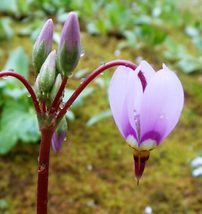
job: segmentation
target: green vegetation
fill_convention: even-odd
[[[68,122],[68,136],[59,155],[51,154],[50,177],[50,213],[76,213],[97,213],[101,214],[110,213],[114,214],[119,213],[144,213],[145,207],[150,206],[154,213],[200,213],[202,200],[201,177],[192,177],[191,159],[202,155],[202,107],[201,77],[202,65],[201,55],[202,51],[202,23],[200,19],[200,11],[202,4],[198,1],[194,1],[192,6],[190,1],[185,1],[184,5],[178,5],[173,1],[148,0],[136,1],[136,5],[139,9],[135,13],[131,5],[131,1],[105,1],[66,1],[58,0],[30,1],[4,0],[0,7],[0,67],[2,71],[12,50],[20,52],[25,58],[17,61],[26,63],[26,55],[30,58],[32,45],[30,38],[34,38],[43,20],[50,16],[59,21],[64,19],[63,11],[77,10],[81,20],[82,42],[85,53],[81,60],[78,71],[69,82],[68,89],[76,88],[85,75],[100,64],[115,58],[123,58],[137,62],[141,57],[153,64],[156,69],[160,68],[163,61],[176,71],[184,85],[185,95],[185,106],[182,117],[175,130],[160,147],[153,151],[138,188],[134,179],[132,152],[125,143],[115,126],[112,118],[104,115],[104,119],[97,117],[98,122],[88,127],[86,123],[93,116],[108,109],[107,90],[108,81],[112,73],[108,72],[98,78],[86,91],[87,96],[84,102],[79,103],[69,114],[69,119],[75,119]],[[38,144],[23,144],[27,142],[38,142],[37,129],[33,127],[34,121],[32,103],[21,86],[12,80],[8,79],[0,81],[0,95],[1,119],[0,144],[5,143],[1,134],[4,132],[12,145],[19,142],[8,154],[0,157],[0,170],[1,174],[0,191],[0,213],[11,213],[30,214],[35,213],[35,191],[38,151]],[[36,135],[29,134],[28,129],[16,129],[14,124],[18,124],[19,117],[22,111],[23,122],[21,126],[27,128],[31,122]],[[5,111],[10,111],[9,115],[16,115],[16,121],[5,122],[8,118],[3,117]],[[4,19],[10,20],[10,30],[1,30],[7,28],[1,24]],[[32,67],[28,66],[31,73],[30,77],[32,81]],[[20,44],[25,50],[21,49],[15,50]],[[18,72],[23,72],[22,67],[17,67]],[[61,28],[60,24],[56,24],[56,29]],[[28,75],[28,67],[23,74]],[[6,68],[14,67],[7,64]],[[54,38],[57,42],[57,33]],[[8,134],[11,129],[12,135]]]

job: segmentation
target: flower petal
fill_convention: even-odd
[[[140,121],[139,122],[140,109],[142,101],[143,93],[143,88],[140,79],[139,79],[137,71],[136,70],[129,73],[128,83],[127,87],[128,87],[126,99],[127,110],[128,114],[129,121],[134,130],[135,130],[137,138],[136,139],[140,138],[139,137]]]
[[[143,74],[145,78],[147,83],[149,82],[152,77],[154,77],[155,73],[156,73],[154,69],[152,68],[150,64],[143,60],[144,61],[141,61],[140,65],[137,67],[136,72],[139,73],[141,71]]]
[[[122,135],[125,139],[129,136],[128,135],[134,132],[132,127],[131,126],[129,121],[126,103],[126,98],[128,87],[128,82],[129,74],[130,72],[134,72],[133,70],[127,67],[123,66],[119,66],[114,73],[110,82],[109,93],[109,99],[110,105],[115,122],[118,128]]]
[[[56,130],[53,134],[51,141],[52,146],[53,150],[55,153],[59,152],[59,151],[61,148],[62,144],[65,139],[67,133],[64,131],[60,133],[56,133],[58,132]]]
[[[128,84],[127,101],[128,115],[130,123],[134,130],[135,130],[138,141],[139,141],[140,121],[139,119],[140,115],[140,110],[142,102],[143,92],[143,91],[146,86],[142,85],[145,84],[141,79],[138,74],[141,71],[146,81],[146,85],[152,77],[154,77],[156,72],[153,69],[146,61],[142,61],[138,67],[133,72],[129,72],[128,80]]]
[[[163,69],[157,72],[153,78],[150,81],[145,90],[143,97],[140,115],[141,135],[141,143],[148,139],[152,139],[156,140],[158,144],[169,134],[176,125],[178,121],[183,107],[184,99],[184,95],[182,86],[180,81],[175,73],[171,71],[165,66],[163,66]]]

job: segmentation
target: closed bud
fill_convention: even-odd
[[[39,74],[38,74],[35,82],[34,87],[35,92],[38,99],[41,100],[42,96],[42,94],[39,87]]]
[[[42,92],[43,93],[49,93],[51,90],[53,86],[55,81],[56,69],[56,52],[54,49],[48,56],[44,63],[43,64],[40,71],[39,76],[39,88]]]
[[[80,40],[80,32],[78,18],[75,12],[70,12],[67,19],[65,23],[61,34],[61,38],[59,46],[57,62],[57,65],[60,72],[63,76],[70,76],[77,65],[80,58],[81,51]]]
[[[64,141],[67,134],[67,123],[65,117],[63,117],[58,126],[53,134],[51,142],[52,143],[52,147],[55,153],[59,152],[59,151],[61,148],[63,141]]]
[[[55,82],[52,89],[51,93],[50,97],[51,95],[51,100],[53,101],[61,85],[62,81],[62,79],[61,74],[58,74],[56,78]]]
[[[50,20],[47,20],[42,29],[34,45],[32,55],[32,60],[34,68],[36,72],[38,74],[43,63],[47,57],[50,52],[52,48],[53,34],[53,23],[52,19],[48,19]]]

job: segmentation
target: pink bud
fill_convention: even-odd
[[[80,56],[81,51],[80,42],[80,31],[78,19],[77,14],[74,12],[70,12],[62,30],[61,38],[59,46],[58,55],[58,61],[57,59],[59,71],[63,74],[67,76],[70,75],[78,63]]]
[[[48,19],[50,20],[47,20],[42,29],[34,45],[32,55],[33,65],[37,73],[39,72],[42,65],[45,60],[50,52],[52,48],[53,34],[53,27],[54,27],[52,19]]]

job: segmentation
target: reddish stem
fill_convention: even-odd
[[[112,61],[103,65],[102,65],[96,69],[86,77],[86,78],[79,86],[74,92],[67,102],[65,104],[63,108],[59,113],[56,119],[56,123],[63,117],[68,109],[76,99],[79,95],[92,80],[98,76],[98,75],[106,70],[115,66],[125,66],[130,68],[134,70],[135,70],[137,66],[133,63],[129,61],[125,60],[116,60]]]
[[[47,214],[48,193],[48,183],[49,163],[49,158],[51,139],[53,134],[53,130],[49,128],[42,128],[41,131],[41,137],[40,150],[39,159],[38,176],[37,195],[37,214]]]
[[[51,114],[57,111],[57,110],[59,106],[61,101],[61,97],[65,88],[68,78],[66,76],[63,80],[59,89],[50,108],[50,109],[49,113]]]
[[[18,79],[26,88],[30,94],[34,104],[36,112],[38,113],[42,113],[41,112],[38,100],[37,99],[36,95],[32,87],[28,81],[21,75],[18,73],[11,71],[3,71],[1,72],[0,73],[0,77],[8,76],[12,76]]]
[[[45,115],[46,111],[46,101],[45,99],[42,103],[42,111]]]

